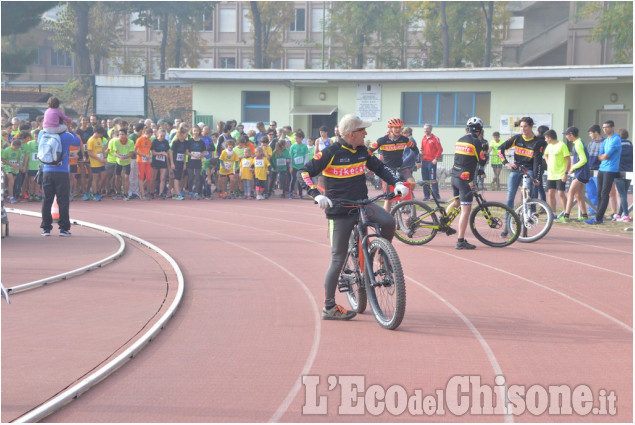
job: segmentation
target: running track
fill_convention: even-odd
[[[554,226],[547,238],[533,244],[516,244],[504,249],[488,248],[467,235],[479,248],[469,253],[453,249],[456,238],[439,235],[425,247],[410,247],[395,241],[407,277],[407,316],[397,331],[382,330],[368,312],[349,322],[322,322],[319,317],[323,301],[323,276],[330,260],[326,224],[322,211],[310,201],[272,199],[267,201],[136,201],[72,202],[71,218],[108,226],[137,236],[162,248],[176,260],[185,275],[185,294],[179,309],[167,326],[138,356],[87,393],[45,420],[49,422],[377,422],[633,422],[633,235]],[[425,396],[443,389],[457,375],[479,376],[481,384],[494,385],[495,375],[504,375],[506,386],[588,385],[596,402],[600,390],[617,394],[615,416],[533,414],[527,410],[517,415],[452,414],[449,410],[432,416],[417,416],[406,410],[402,415],[338,412],[342,387],[328,388],[329,379],[363,376],[366,389],[375,383],[385,389],[398,384],[411,396],[418,388]],[[90,310],[83,329],[95,322],[120,321],[144,299],[132,289],[136,302],[128,302],[128,289],[121,281],[133,283],[154,271],[118,260],[98,271],[14,296],[12,306],[2,305],[2,327],[12,326],[11,312],[38,296],[41,303],[57,303],[56,297],[73,297],[58,288],[126,270],[120,275],[116,295],[104,299],[112,307]],[[74,226],[72,239],[49,238],[64,247],[49,260],[59,265],[65,250],[104,246],[103,252],[111,252],[114,242]],[[6,251],[17,238],[38,233],[39,220],[11,216],[11,237],[2,241],[3,283],[8,287],[6,276],[16,276]],[[4,382],[11,365],[2,364],[3,423],[45,400],[24,400],[19,406],[5,404],[21,386],[21,379]],[[318,376],[317,396],[323,396],[328,415],[302,413],[307,393],[300,383],[302,375]],[[79,334],[72,326],[60,326],[47,343],[59,346],[30,350],[31,355],[45,357],[51,349],[62,350]],[[55,372],[24,370],[25,378],[46,381],[55,379]],[[19,339],[6,340],[3,333],[2,355],[5,359]],[[59,311],[47,321],[64,323],[65,311]],[[37,204],[19,204],[20,208],[37,211]],[[457,396],[448,392],[444,398],[450,404]],[[337,294],[336,299],[346,307],[345,295]],[[82,357],[83,353],[72,352],[67,355]]]

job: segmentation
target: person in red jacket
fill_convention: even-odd
[[[421,171],[423,180],[435,180],[437,177],[437,163],[441,158],[443,151],[439,138],[432,133],[432,126],[429,124],[425,124],[424,129],[425,134],[421,142],[421,148],[422,162]],[[423,187],[424,193],[424,200],[430,200],[430,185],[426,185]],[[435,197],[438,199],[440,198],[438,186],[438,182],[432,185],[432,189]]]

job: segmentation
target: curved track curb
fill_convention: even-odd
[[[184,280],[183,275],[178,265],[173,258],[160,248],[138,237],[103,226],[77,220],[70,220],[75,224],[96,229],[130,239],[153,250],[166,259],[173,268],[177,276],[178,286],[175,298],[167,310],[157,322],[133,344],[115,358],[76,384],[25,414],[12,421],[14,423],[26,423],[37,422],[69,403],[116,371],[142,350],[158,333],[173,316],[182,299],[184,290]],[[38,213],[14,210],[6,210],[12,212],[40,217]]]
[[[66,280],[92,270],[105,266],[123,255],[125,247],[125,243],[122,237],[115,231],[100,226],[78,221],[74,221],[74,223],[87,227],[95,228],[111,235],[119,241],[120,245],[119,249],[113,254],[103,259],[68,272],[63,273],[31,282],[15,286],[7,289],[8,294],[14,294],[63,280]],[[10,208],[7,212],[28,216],[37,217],[41,217],[41,214],[23,210],[14,209]]]

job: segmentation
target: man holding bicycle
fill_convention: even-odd
[[[447,206],[448,213],[460,204],[461,210],[459,221],[458,240],[455,249],[475,249],[476,246],[467,242],[464,238],[471,210],[473,198],[473,194],[471,184],[476,174],[477,166],[482,166],[486,163],[485,151],[483,150],[480,138],[483,130],[483,123],[481,119],[477,117],[472,117],[467,122],[468,133],[458,140],[455,147],[454,163],[450,174],[453,191],[453,196],[460,196]]]
[[[335,294],[339,275],[343,267],[348,247],[349,238],[358,215],[349,213],[351,208],[333,207],[332,199],[362,200],[368,198],[365,173],[367,168],[389,184],[395,186],[395,194],[408,195],[408,189],[392,171],[371,154],[364,144],[366,129],[372,123],[350,114],[344,116],[339,123],[340,139],[315,155],[298,173],[298,179],[308,193],[325,212],[329,223],[331,243],[331,262],[325,277],[325,305],[322,315],[322,320],[348,320],[356,316],[355,312],[346,310],[335,303]],[[371,221],[380,225],[382,237],[392,241],[395,231],[395,223],[393,217],[383,209],[375,205],[366,206]],[[322,195],[310,178],[322,173],[325,179],[325,193]]]

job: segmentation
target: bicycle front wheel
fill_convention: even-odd
[[[376,320],[382,328],[392,330],[396,329],[401,323],[405,314],[406,298],[405,282],[401,264],[397,252],[390,242],[383,238],[378,237],[372,240],[369,245],[369,258],[372,276],[365,276],[366,293]]]
[[[521,224],[520,234],[518,238],[518,242],[533,242],[539,240],[547,234],[551,228],[554,220],[552,210],[546,202],[539,199],[529,199],[526,203],[518,206],[515,210],[520,220]]]
[[[434,238],[439,227],[439,221],[434,211],[427,205],[421,201],[409,200],[400,203],[393,208],[391,213],[396,223],[396,230],[395,235],[398,240],[410,245],[421,245],[426,243]]]
[[[356,232],[352,232],[349,241],[349,248],[344,266],[340,275],[340,283],[344,282],[348,289],[346,292],[347,297],[352,310],[360,314],[365,311],[367,304],[367,297],[362,272],[360,271],[358,259],[359,254],[358,245],[356,238]]]
[[[518,239],[520,232],[520,221],[517,214],[504,204],[496,202],[484,202],[476,207],[471,213],[469,222],[473,234],[479,241],[489,246],[496,247],[504,247],[510,245]]]

